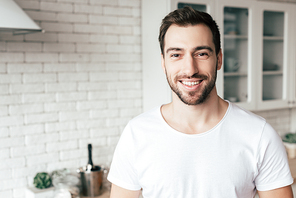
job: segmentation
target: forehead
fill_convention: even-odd
[[[167,31],[164,40],[164,49],[170,48],[171,47],[190,48],[194,48],[198,46],[209,46],[213,48],[214,51],[214,49],[213,36],[211,31],[210,28],[203,24],[196,24],[198,25],[181,26],[175,25],[171,25]]]

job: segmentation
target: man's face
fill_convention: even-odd
[[[172,90],[179,98],[183,102],[188,105],[195,105],[203,103],[209,96],[215,86],[217,70],[221,68],[222,60],[222,55],[220,51],[217,57],[216,54],[211,31],[208,27],[202,24],[198,24],[198,25],[182,27],[175,25],[173,25],[168,29],[164,39],[164,47],[162,59],[162,66],[166,75],[169,84]]]

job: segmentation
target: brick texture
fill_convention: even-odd
[[[0,176],[0,197],[11,198],[25,198],[25,187],[33,185],[33,179],[37,172],[50,172],[58,169],[67,168],[73,170],[87,164],[87,143],[93,143],[93,159],[95,164],[110,165],[115,147],[123,128],[130,119],[141,112],[141,57],[141,37],[135,30],[140,29],[140,0],[127,0],[123,2],[116,0],[45,0],[16,0],[17,4],[39,25],[44,29],[46,33],[38,33],[14,36],[10,35],[0,36]]]

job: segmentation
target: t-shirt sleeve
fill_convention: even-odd
[[[258,173],[255,179],[255,183],[257,190],[262,191],[266,191],[287,186],[293,183],[293,179],[291,175],[286,152],[285,148],[280,137],[274,129],[267,123],[266,123],[262,134],[258,148],[258,163],[257,165],[258,169]]]
[[[125,128],[116,147],[111,165],[109,173],[107,179],[112,183],[118,186],[128,190],[140,190],[141,186],[139,185],[137,173],[134,167],[135,163],[135,157],[134,159],[135,153],[135,151],[133,147],[134,143],[133,138],[129,124],[125,127]]]

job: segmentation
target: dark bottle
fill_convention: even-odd
[[[88,171],[89,171],[93,170],[94,166],[93,167],[92,154],[92,145],[90,144],[88,144],[88,162],[87,167],[86,167]]]

